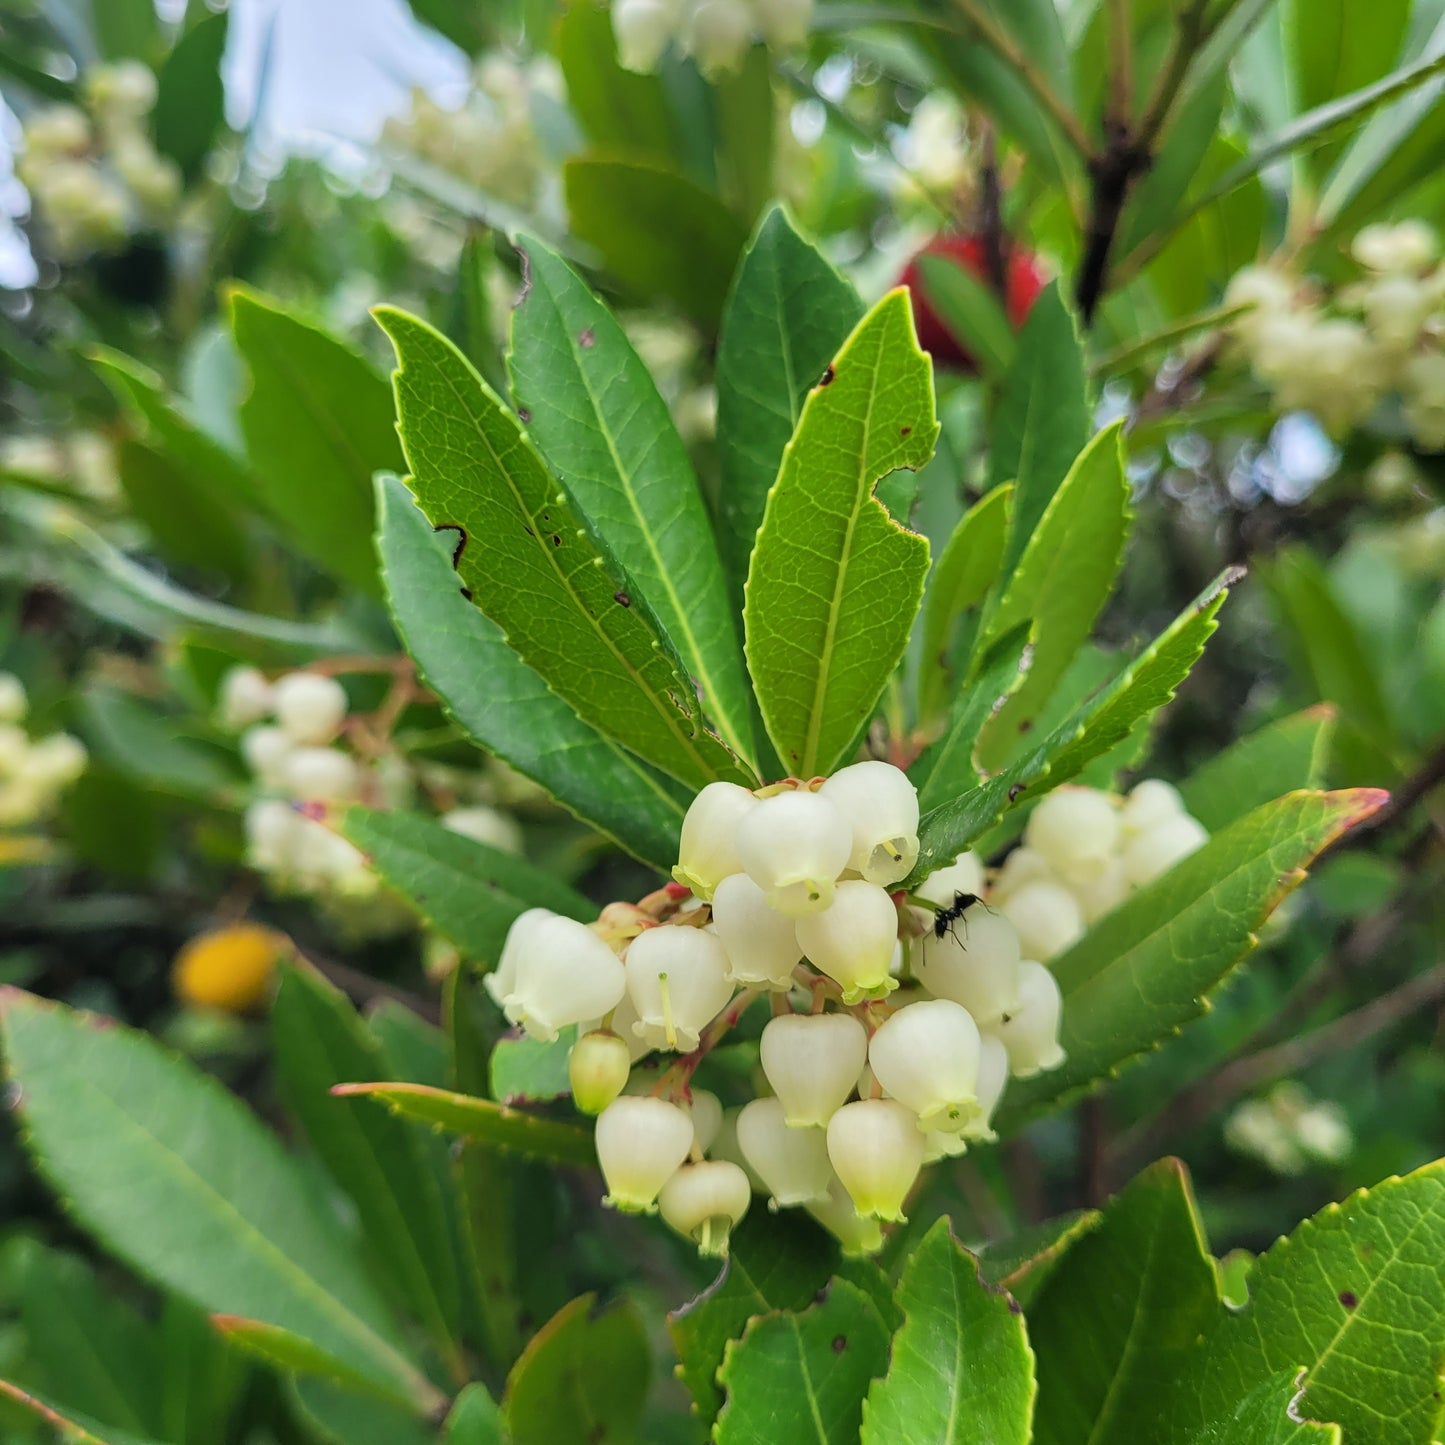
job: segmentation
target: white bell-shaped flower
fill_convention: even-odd
[[[844,1003],[853,1004],[863,999],[881,997],[897,986],[891,972],[898,932],[898,911],[888,892],[880,886],[860,880],[838,882],[829,908],[796,919],[797,943],[815,967],[842,985]]]
[[[294,740],[277,725],[261,724],[248,729],[240,738],[240,751],[245,762],[257,779],[265,788],[279,789],[285,787],[285,763],[295,745]]]
[[[1120,829],[1119,811],[1110,796],[1095,789],[1077,786],[1063,786],[1051,792],[1035,806],[1025,830],[1025,842],[1056,868],[1068,868],[1095,864],[1111,855],[1117,847]]]
[[[0,724],[17,724],[23,721],[28,713],[28,697],[23,683],[15,674],[8,672],[0,672]]]
[[[710,80],[739,70],[751,44],[753,19],[747,0],[698,0],[692,10],[687,37],[688,48],[704,75]]]
[[[691,1091],[691,1099],[684,1105],[694,1122],[696,1150],[700,1153],[707,1153],[715,1141],[721,1126],[724,1112],[721,1102],[715,1094],[707,1090],[695,1089]]]
[[[1178,790],[1172,785],[1160,779],[1146,779],[1139,782],[1125,797],[1120,810],[1121,830],[1126,837],[1143,832],[1183,814],[1186,810]]]
[[[218,712],[221,726],[230,731],[237,731],[260,721],[271,714],[274,703],[272,685],[258,668],[243,665],[231,668],[222,679],[218,699]]]
[[[511,1023],[523,1027],[530,1036],[551,1042],[562,1027],[606,1014],[617,1006],[628,985],[624,964],[598,934],[576,920],[541,909],[531,909],[520,916],[512,926],[496,971],[485,979],[486,986]]]
[[[651,73],[656,70],[662,54],[673,37],[676,25],[675,8],[668,0],[614,0],[611,11],[612,26],[619,62],[624,69],[641,73]]]
[[[266,873],[284,873],[292,866],[296,839],[296,825],[300,820],[290,804],[282,799],[262,799],[247,805],[244,816],[247,861],[253,868]]]
[[[720,881],[712,895],[713,923],[727,953],[729,976],[734,983],[783,991],[793,986],[793,972],[803,956],[792,919],[769,907],[761,888],[745,873],[738,872]]]
[[[627,992],[639,1017],[633,1031],[652,1048],[690,1052],[698,1047],[701,1030],[729,1003],[735,989],[727,974],[727,955],[720,940],[713,933],[688,925],[666,925],[646,930],[629,944],[626,955]]]
[[[991,1028],[1005,1046],[1012,1076],[1023,1078],[1058,1067],[1066,1057],[1059,1043],[1062,1002],[1059,986],[1053,974],[1041,963],[1027,959],[1019,964],[1019,1005]]]
[[[766,1023],[760,1039],[760,1062],[769,1083],[784,1108],[786,1122],[793,1128],[823,1126],[850,1095],[867,1057],[868,1036],[862,1024],[850,1015],[838,1013],[808,1015],[780,1015]]]
[[[747,1174],[736,1164],[722,1160],[683,1164],[659,1191],[657,1203],[663,1219],[677,1232],[697,1244],[700,1254],[715,1257],[726,1256],[730,1232],[746,1213],[751,1202],[751,1187]]]
[[[952,864],[937,870],[913,891],[916,897],[939,908],[950,908],[959,894],[981,897],[985,892],[986,881],[982,860],[973,851],[965,851],[957,856]]]
[[[851,850],[846,865],[870,883],[886,886],[899,882],[912,870],[919,853],[919,805],[916,789],[903,771],[883,761],[865,761],[840,769],[823,783],[818,794],[834,804],[845,817],[851,830]]]
[[[694,798],[685,815],[681,830],[678,864],[672,870],[674,879],[704,899],[710,899],[717,885],[725,878],[742,870],[736,838],[740,822],[759,806],[759,800],[749,790],[727,781],[707,784]]]
[[[70,734],[61,732],[48,735],[35,741],[29,750],[25,766],[26,775],[46,791],[63,789],[78,779],[86,766],[88,754],[80,740]]]
[[[315,673],[297,672],[281,677],[273,687],[274,713],[280,726],[293,741],[299,744],[319,745],[330,743],[347,714],[348,702],[344,688],[336,679]]]
[[[824,909],[832,902],[836,880],[847,865],[852,838],[850,826],[835,805],[817,793],[789,789],[761,800],[739,823],[736,835],[737,855],[745,871],[763,891],[770,906],[795,918]]]
[[[913,1112],[894,1099],[866,1099],[844,1105],[830,1119],[827,1132],[828,1151],[833,1168],[851,1198],[859,1217],[903,1221],[903,1204],[923,1164],[924,1138]]]
[[[988,894],[989,902],[995,906],[1025,884],[1037,880],[1057,880],[1058,872],[1037,850],[1021,844],[1009,853],[997,871]]]
[[[946,1158],[959,1157],[966,1153],[969,1145],[973,1141],[971,1136],[961,1132],[955,1133],[933,1130],[924,1134],[924,1164],[929,1165]]]
[[[833,1174],[826,1198],[806,1203],[806,1210],[839,1240],[843,1255],[851,1257],[866,1257],[875,1254],[882,1248],[885,1238],[877,1218],[861,1218],[841,1181]]]
[[[632,1061],[627,1041],[614,1032],[597,1030],[582,1033],[570,1049],[568,1061],[570,1090],[574,1104],[583,1114],[598,1115],[621,1094],[628,1081]]]
[[[826,1135],[822,1129],[799,1129],[788,1126],[782,1101],[774,1096],[751,1100],[738,1114],[736,1122],[737,1143],[746,1161],[770,1192],[772,1208],[792,1206],[826,1199],[829,1183],[833,1175],[828,1155]]]
[[[991,1126],[993,1117],[1003,1096],[1010,1074],[1009,1056],[1005,1044],[997,1035],[990,1033],[981,1034],[977,1091],[978,1112],[965,1125],[961,1133],[966,1140],[991,1140],[996,1137]]]
[[[453,809],[442,815],[439,821],[448,830],[504,851],[520,855],[523,851],[523,839],[521,827],[511,815],[491,806],[479,804]]]
[[[694,1132],[691,1117],[680,1107],[656,1097],[622,1095],[602,1112],[595,1127],[595,1145],[608,1192],[602,1203],[626,1212],[654,1212],[658,1193],[687,1158],[693,1146]]]
[[[1086,924],[1090,925],[1110,912],[1127,898],[1131,889],[1122,858],[1117,855],[1110,859],[1101,874],[1085,886],[1076,886],[1071,889],[1079,905]]]
[[[742,1111],[738,1108],[730,1108],[725,1110],[716,1136],[709,1151],[709,1158],[723,1159],[736,1164],[748,1175],[754,1193],[766,1195],[770,1193],[766,1184],[741,1149],[738,1136],[738,1122]]]
[[[1189,814],[1180,814],[1137,835],[1126,844],[1122,857],[1125,875],[1134,886],[1141,887],[1164,874],[1207,842],[1209,835],[1202,825]]]
[[[1073,893],[1061,883],[1044,880],[1035,880],[1021,886],[999,905],[999,910],[1014,926],[1019,938],[1021,951],[1026,956],[1046,960],[1065,950],[1082,935],[1085,926],[1082,910]]]
[[[813,10],[813,0],[753,0],[753,7],[759,29],[768,44],[775,49],[792,49],[806,42]]]
[[[352,757],[334,748],[304,746],[292,748],[285,756],[280,768],[285,788],[296,799],[331,803],[349,801],[357,795],[360,778],[358,766]]]
[[[869,1048],[869,1065],[886,1094],[898,1100],[917,1116],[917,1127],[924,1131],[960,1132],[980,1111],[977,1094],[981,1045],[978,1027],[966,1009],[948,999],[921,1000],[896,1010],[873,1034]]]
[[[914,976],[936,997],[951,999],[965,1008],[982,1028],[1018,1006],[1018,969],[1021,952],[1017,933],[1006,917],[982,904],[973,906],[946,928],[941,937],[931,929],[914,949]]]

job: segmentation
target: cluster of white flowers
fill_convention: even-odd
[[[114,445],[103,433],[80,429],[63,436],[52,436],[40,433],[15,433],[0,441],[0,470],[14,472],[33,479],[58,482],[91,499],[103,502],[115,502],[121,495],[118,469]]]
[[[98,66],[88,73],[84,89],[85,108],[62,103],[39,109],[28,117],[23,128],[23,151],[15,168],[49,229],[57,254],[71,258],[114,247],[136,232],[157,225],[172,214],[180,197],[181,177],[175,165],[156,151],[145,125],[157,97],[155,73],[138,60]]]
[[[1291,1176],[1304,1173],[1312,1164],[1333,1164],[1347,1158],[1355,1143],[1345,1112],[1335,1102],[1315,1100],[1299,1083],[1285,1082],[1275,1087],[1266,1097],[1243,1102],[1231,1115],[1225,1125],[1225,1141],[1235,1151],[1256,1159],[1276,1174]]]
[[[1017,931],[1001,913],[956,898],[954,884],[967,856],[910,894],[901,888],[919,856],[917,794],[904,772],[870,760],[804,784],[794,780],[755,791],[720,781],[701,790],[684,818],[674,882],[639,905],[613,904],[591,926],[536,908],[518,918],[486,986],[511,1023],[544,1040],[575,1023],[582,1031],[569,1060],[574,1103],[597,1118],[596,1143],[611,1205],[636,1212],[654,1210],[706,1252],[721,1252],[756,1189],[779,1206],[807,1207],[852,1250],[868,1252],[882,1245],[881,1221],[901,1220],[904,1202],[925,1162],[963,1153],[970,1141],[991,1137],[990,1121],[1010,1074],[1024,1077],[1059,1064],[1060,990],[1044,964],[1022,957]],[[764,993],[773,1011],[760,1036],[760,1096],[731,1112],[691,1080],[705,1055]]]
[[[738,71],[756,39],[776,49],[790,49],[806,41],[814,0],[612,0],[612,23],[620,63],[627,69],[645,73],[655,71],[670,44],[681,54],[692,56],[704,74],[712,78]]]
[[[543,57],[522,65],[496,53],[480,61],[463,105],[446,109],[419,88],[413,94],[411,111],[406,117],[387,120],[382,139],[395,149],[408,151],[497,198],[524,209],[535,204],[545,171],[543,148],[533,118],[534,94],[560,99],[563,88],[555,63]]]
[[[1047,795],[1031,812],[1021,845],[1010,852],[986,883],[970,881],[959,890],[981,894],[1015,925],[1025,953],[1046,962],[1076,941],[1092,923],[1122,902],[1131,891],[1154,880],[1208,841],[1206,829],[1187,811],[1176,788],[1160,779],[1140,781],[1125,798],[1082,786],[1064,786]]]
[[[1226,305],[1250,307],[1230,324],[1258,379],[1270,389],[1279,408],[1309,410],[1337,434],[1363,420],[1385,395],[1399,393],[1405,424],[1416,444],[1425,451],[1445,451],[1445,268],[1438,263],[1439,247],[1435,233],[1421,220],[1369,225],[1355,236],[1351,253],[1362,269],[1361,278],[1328,296],[1281,269],[1269,266],[1248,266],[1232,279],[1225,296]]]
[[[972,180],[973,160],[968,146],[966,113],[959,101],[947,92],[937,91],[925,95],[914,109],[907,126],[895,137],[893,149],[903,169],[894,178],[895,190],[901,200],[924,199],[957,203],[963,198],[960,193]]]
[[[28,711],[28,697],[20,679],[9,673],[0,673],[0,828],[27,827],[51,814],[64,790],[76,781],[86,767],[87,753],[78,739],[62,731],[34,740],[23,727]]]

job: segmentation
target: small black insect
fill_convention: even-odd
[[[935,938],[941,940],[965,914],[968,909],[983,900],[977,895],[965,892],[955,892],[953,902],[949,907],[936,909],[934,917],[933,928]]]

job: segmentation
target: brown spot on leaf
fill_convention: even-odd
[[[845,1335],[839,1333],[832,1341],[831,1345],[832,1349],[835,1354],[841,1354],[846,1350],[848,1341]]]
[[[518,407],[517,414],[520,421],[524,424],[530,423],[532,417],[532,413],[530,409],[526,407]]]
[[[834,365],[830,363],[826,368],[818,384],[821,387],[827,387],[834,381],[836,374]]]
[[[1359,1302],[1358,1297],[1353,1291],[1346,1290],[1340,1292],[1338,1296],[1340,1304],[1348,1310],[1353,1310],[1358,1306]]]
[[[909,436],[913,429],[910,425],[905,425],[900,428],[900,436],[905,437]]]
[[[560,547],[562,540],[560,534],[553,534],[551,540],[554,547]]]
[[[1008,791],[1008,801],[1014,802],[1024,789],[1025,785],[1020,783],[1016,783],[1011,785]]]
[[[627,592],[622,589],[614,593],[614,600],[621,606],[625,608],[630,606],[632,600]]]
[[[591,349],[595,344],[596,339],[593,328],[587,327],[582,330],[579,336],[579,343],[583,349]]]

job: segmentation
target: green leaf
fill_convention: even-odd
[[[235,344],[250,374],[250,390],[240,408],[240,421],[264,503],[293,543],[326,571],[370,593],[380,592],[374,548],[373,472],[402,467],[402,456],[393,427],[390,395],[385,382],[361,356],[339,340],[268,299],[238,288],[229,295]]]
[[[178,733],[176,721],[138,699],[115,688],[95,682],[80,697],[81,730],[92,749],[121,773],[162,792],[213,805],[236,796],[238,778],[223,764],[220,754]]]
[[[193,479],[170,455],[126,436],[117,443],[116,456],[121,486],[133,515],[147,528],[160,551],[175,562],[220,573],[231,580],[244,579],[250,570],[250,557],[242,520],[236,508],[218,499],[210,490],[193,485]]]
[[[1100,1223],[1073,1246],[1050,1275],[1029,1313],[1030,1337],[1036,1354],[1039,1392],[1034,1439],[1037,1445],[1132,1445],[1155,1435],[1161,1382],[1174,1378],[1221,1307],[1215,1275],[1183,1164],[1167,1158],[1146,1169],[1106,1206]]]
[[[1090,632],[1114,584],[1122,559],[1129,521],[1129,493],[1120,424],[1101,432],[1078,458],[1047,505],[995,609],[988,615],[980,645],[983,649],[1027,621],[1032,649],[1029,664],[1006,703],[986,721],[978,741],[979,760],[989,769],[998,767],[1012,755]]]
[[[1017,357],[1007,377],[990,433],[988,483],[990,490],[1014,481],[1015,492],[1002,573],[1010,577],[1054,495],[1090,437],[1090,417],[1083,350],[1076,319],[1055,281],[1037,298],[1019,334]]]
[[[722,776],[746,778],[724,746],[705,727],[694,694],[618,572],[584,530],[578,515],[511,414],[449,342],[423,323],[400,312],[382,308],[377,317],[395,343],[400,364],[395,379],[402,434],[413,475],[408,481],[433,526],[459,529],[456,571],[480,608],[497,624],[521,659],[584,718],[695,788]]]
[[[556,1445],[563,1441],[587,1442],[592,1445],[618,1445],[635,1441],[650,1372],[650,1354],[642,1320],[631,1303],[619,1303],[599,1312],[593,1295],[583,1295],[565,1305],[534,1335],[509,1374],[502,1408],[506,1425],[516,1445]]]
[[[1445,1252],[1445,1160],[1326,1207],[1261,1256],[1251,1270],[1249,1302],[1241,1308],[1219,1312],[1190,1365],[1161,1402],[1160,1442],[1184,1442],[1205,1422],[1225,1414],[1240,1397],[1285,1372],[1305,1369],[1303,1396],[1294,1412],[1306,1419],[1338,1422],[1349,1445],[1426,1445],[1439,1434],[1441,1373],[1445,1365],[1445,1278],[1439,1263]]]
[[[978,1255],[980,1277],[988,1285],[1006,1289],[1027,1312],[1042,1286],[1076,1243],[1097,1227],[1102,1216],[1097,1210],[1081,1210],[1020,1230],[1017,1234],[983,1245]]]
[[[0,1379],[0,1396],[25,1409],[55,1432],[56,1438],[64,1445],[153,1445],[148,1441],[106,1425],[97,1424],[64,1407],[58,1407],[42,1397],[8,1380]]]
[[[961,615],[979,607],[999,576],[1002,567],[1013,493],[1013,485],[1003,484],[988,492],[960,519],[936,563],[929,580],[922,616],[922,671],[920,687],[920,714],[926,719],[943,710],[957,677],[953,648]]]
[[[928,542],[895,522],[874,495],[876,483],[901,466],[915,471],[930,458],[937,433],[929,359],[918,349],[906,289],[891,291],[863,320],[810,394],[769,498],[751,562],[744,615],[748,663],[765,723],[784,766],[800,778],[830,772],[856,739],[906,646],[928,565]]]
[[[668,1317],[668,1330],[679,1359],[678,1374],[691,1393],[704,1424],[713,1421],[724,1401],[717,1379],[729,1342],[741,1338],[750,1320],[777,1311],[800,1311],[810,1304],[833,1273],[838,1261],[837,1245],[811,1219],[792,1209],[770,1217],[761,1210],[752,1210],[731,1236],[728,1256],[716,1281],[694,1300]]]
[[[499,628],[458,591],[447,534],[436,534],[399,478],[384,476],[378,479],[379,548],[388,600],[397,629],[428,685],[442,697],[450,715],[474,740],[535,781],[583,820],[664,873],[677,858],[679,829],[688,798],[686,790],[583,722],[508,646]]]
[[[463,1369],[457,1345],[460,1311],[457,1272],[446,1207],[414,1126],[356,1100],[337,1098],[328,1092],[335,1084],[385,1072],[384,1053],[341,993],[309,970],[285,967],[271,1017],[277,1071],[284,1097],[330,1174],[354,1202],[365,1239],[398,1293],[458,1371]]]
[[[1335,714],[1332,706],[1321,704],[1271,723],[1240,739],[1201,765],[1179,788],[1189,812],[1212,833],[1285,791],[1316,787],[1322,782],[1334,730]]]
[[[865,312],[856,290],[795,227],[785,209],[778,205],[765,214],[738,267],[723,319],[716,371],[718,403],[717,442],[722,478],[719,505],[721,552],[733,588],[735,609],[740,611],[748,567],[769,492],[777,476],[784,451],[796,429],[808,394]]]
[[[1235,574],[1226,572],[1113,680],[1036,748],[965,794],[931,809],[920,821],[920,859],[907,884],[915,884],[949,862],[1001,819],[1014,802],[1041,794],[1045,780],[1051,786],[1067,781],[1126,738],[1145,717],[1169,700],[1197,661],[1216,626],[1215,617],[1227,594],[1224,584]]]
[[[1028,1445],[1035,1395],[1033,1360],[1022,1312],[1006,1293],[983,1282],[977,1260],[954,1239],[948,1219],[942,1217],[929,1230],[907,1259],[897,1297],[905,1319],[894,1337],[888,1373],[871,1387],[865,1404],[861,1445],[978,1445]]]
[[[489,1091],[491,1096],[505,1103],[547,1102],[570,1095],[569,1054],[578,1034],[575,1025],[560,1030],[558,1039],[548,1043],[525,1036],[503,1036],[492,1049],[489,1060]]]
[[[1187,1445],[1341,1445],[1342,1438],[1338,1425],[1305,1420],[1297,1414],[1305,1371],[1281,1373],[1258,1386],[1225,1413],[1190,1437]]]
[[[224,118],[224,91],[220,67],[226,44],[228,15],[224,13],[207,15],[185,31],[159,71],[157,100],[151,117],[156,145],[159,152],[174,161],[188,180],[198,176]]]
[[[572,234],[600,252],[610,275],[640,299],[665,298],[708,331],[716,331],[733,272],[748,235],[744,227],[720,200],[677,172],[644,162],[584,156],[565,162],[564,185]]]
[[[316,1213],[309,1191],[272,1135],[214,1080],[166,1053],[144,1035],[11,989],[0,999],[0,1036],[26,1142],[42,1171],[80,1222],[133,1268],[211,1312],[249,1317],[306,1339],[314,1352],[373,1381],[377,1390],[428,1409],[437,1394],[397,1343],[396,1326],[331,1221]]]
[[[209,1445],[221,1438],[249,1378],[249,1362],[213,1327],[209,1317],[190,1302],[173,1295],[166,1299],[161,1316],[161,1347],[165,1365],[161,1380],[161,1437],[175,1445]]]
[[[450,830],[434,820],[404,811],[386,812],[352,806],[343,817],[342,830],[388,884],[411,903],[426,921],[453,942],[468,959],[494,964],[513,920],[529,907],[545,907],[585,922],[596,918],[597,908],[549,872],[509,853]]]
[[[832,1280],[821,1299],[800,1312],[778,1311],[752,1319],[741,1339],[728,1342],[719,1378],[727,1396],[711,1437],[719,1445],[774,1445],[782,1439],[793,1445],[857,1445],[864,1397],[872,1380],[883,1373],[888,1361],[889,1335],[876,1307],[862,1290],[841,1279]]]
[[[433,1431],[400,1409],[327,1380],[312,1375],[293,1379],[291,1394],[302,1420],[324,1445],[430,1445],[435,1439]]]
[[[1326,846],[1379,808],[1389,795],[1378,790],[1360,789],[1329,793],[1293,792],[1244,816],[1095,924],[1082,939],[1051,963],[1064,999],[1061,1041],[1068,1057],[1059,1069],[1012,1085],[1001,1111],[999,1132],[1012,1132],[1026,1118],[1108,1076],[1207,1010],[1206,997],[1256,944],[1258,930],[1281,900],[1303,879],[1305,866]]]
[[[348,1363],[340,1361],[307,1338],[279,1326],[233,1314],[218,1313],[210,1315],[210,1325],[228,1346],[286,1374],[319,1378],[378,1400],[395,1403],[396,1396],[370,1374]]]
[[[710,83],[717,134],[716,149],[719,192],[735,212],[751,227],[778,190],[775,180],[776,134],[780,113],[774,92],[774,57],[766,44],[755,42],[745,56],[738,70],[718,77]]]
[[[498,1406],[485,1387],[479,1383],[470,1384],[459,1394],[443,1428],[442,1445],[504,1445],[502,1417]]]
[[[158,17],[151,0],[90,0],[88,7],[91,15],[93,35],[103,58],[108,61],[130,58],[144,59],[153,51],[158,33]]]
[[[417,1119],[476,1142],[527,1156],[563,1164],[590,1166],[596,1162],[591,1132],[483,1099],[426,1086],[400,1082],[354,1082],[333,1086],[332,1093],[342,1098],[359,1097],[374,1099],[402,1117]]]
[[[509,361],[514,402],[554,473],[566,479],[567,492],[647,599],[664,633],[678,650],[708,714],[732,750],[749,761],[753,752],[747,687],[740,644],[717,549],[691,461],[652,378],[614,317],[558,255],[533,237],[518,240],[528,282],[512,313]]]
[[[991,286],[949,258],[938,255],[923,254],[917,260],[925,299],[950,333],[975,360],[982,375],[989,380],[1001,379],[1016,361],[1018,343],[1003,305]]]

